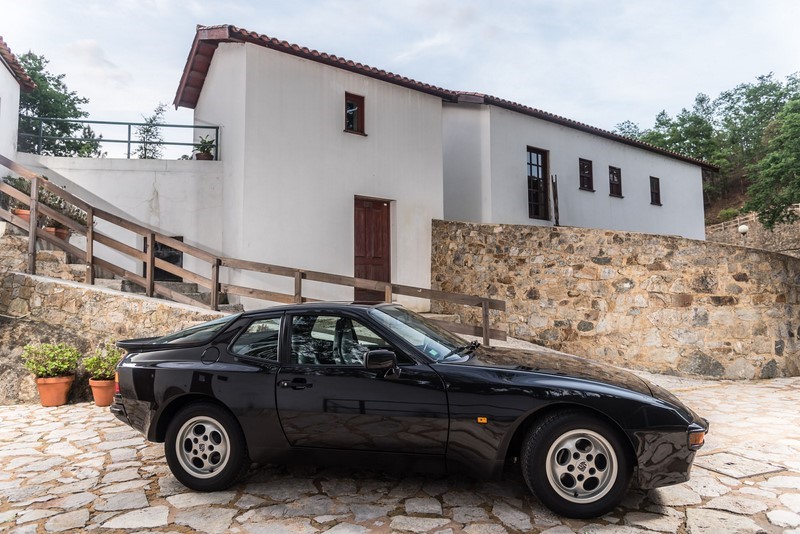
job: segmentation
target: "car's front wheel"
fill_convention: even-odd
[[[210,403],[195,403],[182,408],[173,418],[167,429],[165,445],[165,455],[171,471],[180,482],[191,489],[199,491],[214,491],[230,487],[248,468],[250,463],[245,440],[241,429],[235,418],[227,411],[221,407]]]
[[[547,415],[533,426],[525,439],[522,452],[522,470],[527,485],[542,502],[552,510],[561,515],[574,518],[591,518],[610,512],[623,498],[630,482],[631,468],[626,452],[625,445],[618,432],[606,422],[579,411],[565,410]]]

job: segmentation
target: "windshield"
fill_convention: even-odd
[[[234,314],[194,326],[189,328],[157,339],[152,342],[154,344],[188,344],[201,343],[211,339],[234,319],[238,318],[240,314]]]
[[[465,340],[450,332],[428,321],[423,317],[413,312],[398,306],[383,306],[370,309],[368,313],[378,322],[434,360],[440,361],[459,347],[464,346]]]

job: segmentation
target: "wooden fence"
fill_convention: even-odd
[[[453,332],[483,337],[483,344],[489,345],[491,339],[506,340],[506,333],[490,327],[490,310],[505,311],[506,301],[415,287],[219,256],[201,248],[187,244],[91,205],[10,159],[0,155],[0,164],[29,182],[31,194],[27,195],[5,183],[0,183],[1,192],[29,207],[30,212],[28,221],[9,210],[0,208],[0,218],[64,251],[85,264],[85,283],[94,284],[96,266],[144,288],[146,296],[158,295],[178,302],[218,310],[222,293],[279,303],[315,302],[319,300],[303,295],[304,280],[383,292],[385,302],[390,302],[395,294],[482,308],[482,326],[476,326],[437,321]],[[246,271],[286,277],[294,280],[294,291],[290,294],[220,282],[221,269],[241,272]],[[210,291],[210,304],[193,299],[157,282],[154,278],[155,267],[163,270]],[[200,274],[155,257],[153,243],[162,244],[209,264],[208,272]],[[42,189],[86,212],[88,222],[84,225],[39,202],[37,192]],[[146,251],[141,251],[96,230],[94,225],[99,219],[129,231],[144,239]],[[94,243],[99,243],[130,258],[144,263],[143,276],[96,256],[94,252]],[[86,237],[86,246],[82,249],[39,227],[38,220],[42,216],[51,218],[75,233]],[[36,274],[36,239],[29,239],[27,265],[27,273]]]

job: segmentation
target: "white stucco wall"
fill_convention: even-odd
[[[445,156],[445,172],[446,182],[445,211],[450,219],[476,222],[545,225],[551,222],[528,218],[526,158],[527,146],[549,151],[549,174],[558,175],[560,225],[631,231],[705,239],[701,169],[697,166],[590,134],[494,106],[476,105],[447,105],[444,111]],[[463,151],[472,161],[478,153],[480,161],[474,163],[472,169],[480,169],[483,183],[490,176],[491,190],[482,189],[480,219],[474,212],[458,205],[477,205],[476,192],[473,187],[465,187],[466,201],[451,193],[459,188],[463,163],[454,159],[460,154],[453,145],[474,145],[475,129],[491,134],[481,136],[481,150],[468,149]],[[579,190],[578,161],[580,157],[593,161],[594,192]],[[609,165],[621,168],[623,199],[609,196],[608,170]],[[660,178],[662,206],[650,205],[650,175]],[[487,113],[490,117],[488,129],[485,123]],[[471,176],[468,182],[475,182],[478,178]]]
[[[183,236],[186,243],[200,246],[213,252],[221,251],[222,178],[224,164],[218,161],[113,159],[53,157],[19,153],[17,159],[21,164],[45,175],[48,179],[101,208],[116,214],[131,216],[136,221],[173,236]],[[96,226],[97,230],[139,250],[143,250],[143,241],[130,232],[100,220]],[[142,274],[142,264],[96,243],[96,256],[116,263],[136,273]],[[209,266],[184,255],[184,267],[204,276],[210,277]]]
[[[8,69],[0,62],[0,154],[1,154],[13,160],[16,153],[19,109],[20,87],[17,81]]]
[[[221,44],[213,59],[195,114],[197,120],[219,123],[223,128],[223,158],[226,162],[225,191],[226,204],[237,211],[226,215],[223,246],[227,255],[257,261],[351,276],[354,271],[354,196],[362,196],[388,200],[392,210],[392,281],[429,288],[431,219],[443,217],[441,102],[439,98],[250,44]],[[344,132],[344,92],[365,96],[365,136]],[[291,292],[291,280],[244,275],[233,282],[247,284],[260,280],[263,287]],[[310,294],[316,298],[352,299],[352,289],[309,285]],[[237,161],[229,167],[231,156]]]

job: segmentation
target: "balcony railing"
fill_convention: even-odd
[[[192,129],[192,137],[210,135],[214,142],[213,149],[213,159],[217,161],[220,147],[219,126],[174,124],[160,124],[150,125],[146,123],[52,118],[20,115],[19,148],[20,152],[31,152],[37,154],[53,154],[57,143],[71,142],[84,143],[95,142],[99,144],[112,143],[126,145],[125,155],[129,160],[138,146],[181,146],[194,148],[198,141],[145,141],[136,138],[136,128],[147,126],[156,126],[161,130],[175,130]],[[97,126],[107,126],[126,131],[127,136],[118,138],[108,137],[100,131],[102,137],[93,138],[56,135],[49,135],[48,125],[54,125],[60,123],[74,124],[80,127],[88,126],[93,128],[94,134]],[[23,125],[28,125],[25,129],[29,131],[23,131]]]

